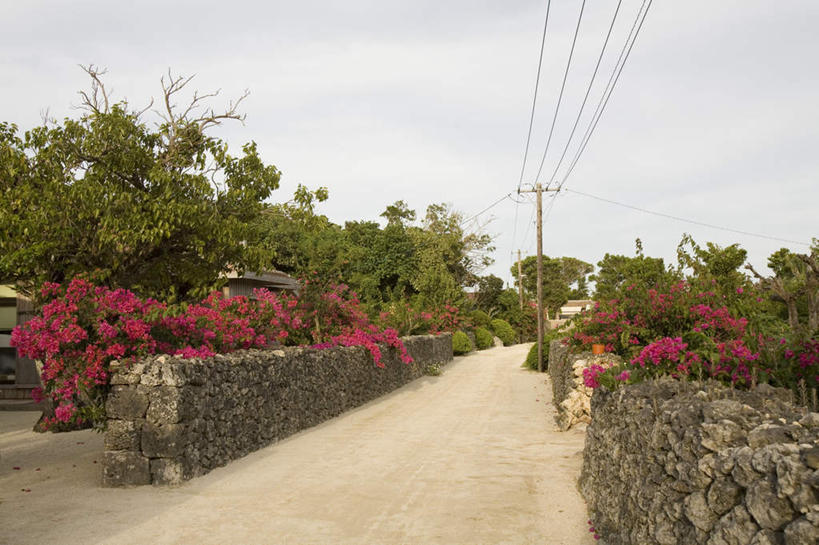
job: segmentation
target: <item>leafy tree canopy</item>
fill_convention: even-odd
[[[502,279],[494,275],[490,274],[479,278],[477,284],[478,289],[476,290],[475,303],[476,307],[487,312],[499,309],[499,298],[504,289],[504,283]]]
[[[783,248],[773,253],[768,260],[769,267],[775,272],[773,277],[764,277],[749,264],[745,267],[758,279],[761,286],[771,295],[772,299],[784,306],[790,328],[807,336],[819,332],[819,239],[814,238],[809,253],[803,254],[795,253]]]
[[[204,108],[211,95],[194,95],[186,109],[174,105],[191,78],[162,78],[164,109],[157,124],[149,124],[144,120],[147,110],[136,110],[125,100],[113,104],[100,78],[104,72],[90,66],[85,69],[93,81],[90,91],[83,93],[82,113],[78,119],[51,120],[21,135],[14,124],[0,123],[0,257],[0,278],[17,283],[25,294],[47,281],[62,282],[80,273],[94,272],[103,284],[130,288],[142,294],[170,299],[195,297],[217,285],[219,277],[229,270],[259,270],[270,257],[255,242],[259,234],[253,224],[265,205],[261,204],[279,185],[280,172],[273,166],[264,164],[254,143],[245,144],[239,156],[229,154],[227,144],[209,134],[209,129],[227,119],[244,119],[236,112],[240,100],[231,104],[223,114]]]
[[[383,228],[371,221],[347,221],[343,227],[331,222],[303,203],[308,200],[312,203],[320,202],[327,196],[304,189],[291,202],[272,206],[260,222],[265,249],[273,254],[272,265],[298,277],[314,277],[322,281],[340,281],[349,284],[371,311],[379,310],[398,300],[410,300],[420,308],[440,307],[445,304],[458,304],[464,302],[464,288],[475,283],[482,268],[490,263],[491,239],[488,235],[464,232],[461,226],[462,216],[443,203],[429,206],[421,225],[413,225],[417,213],[409,209],[404,201],[396,201],[381,214],[388,222]]]
[[[610,300],[620,297],[624,289],[631,285],[652,287],[677,280],[682,276],[674,271],[667,269],[662,258],[647,257],[643,254],[641,241],[636,239],[637,254],[633,257],[629,257],[621,255],[605,254],[604,258],[598,263],[598,272],[590,278],[595,281],[595,291],[594,298],[600,300]]]
[[[557,313],[562,305],[575,296],[585,297],[587,293],[587,286],[586,279],[593,270],[593,266],[576,258],[570,257],[553,258],[543,255],[543,292],[544,304],[547,308],[550,315]],[[523,285],[527,300],[536,298],[537,288],[537,256],[528,256],[521,261],[521,268],[523,275]],[[516,263],[510,269],[517,282],[518,268]]]
[[[690,270],[689,280],[695,281],[705,288],[712,286],[714,290],[724,294],[734,294],[739,288],[746,289],[750,286],[750,280],[746,274],[740,270],[747,258],[747,251],[743,249],[736,243],[723,248],[711,242],[707,242],[705,248],[698,245],[689,234],[685,234],[677,248],[679,271]]]

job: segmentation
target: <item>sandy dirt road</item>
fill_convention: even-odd
[[[501,544],[581,545],[594,542],[587,529],[585,505],[574,487],[581,463],[583,431],[555,432],[550,389],[542,376],[519,368],[528,346],[493,349],[454,360],[439,377],[425,377],[371,403],[270,446],[176,488],[102,489],[100,484],[102,437],[89,431],[45,435],[29,432],[37,413],[0,413],[0,544],[53,544]]]

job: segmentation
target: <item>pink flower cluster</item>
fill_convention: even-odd
[[[728,295],[721,295],[710,289],[700,291],[688,282],[680,282],[664,290],[627,287],[623,299],[596,303],[594,308],[578,316],[568,343],[576,349],[586,350],[594,343],[606,344],[606,350],[623,356],[630,364],[604,372],[591,368],[583,378],[590,387],[617,385],[623,372],[629,372],[632,380],[661,375],[682,378],[692,376],[712,378],[747,388],[757,381],[767,381],[784,386],[792,386],[802,379],[819,382],[819,342],[815,338],[791,342],[784,339],[769,339],[760,334],[749,331],[749,320],[733,313],[726,305],[732,300],[742,297],[742,308],[753,313],[761,301],[751,288],[732,288]]]
[[[812,338],[804,341],[798,344],[797,350],[789,349],[785,350],[784,356],[787,360],[795,362],[799,369],[799,378],[808,378],[813,377],[812,382],[819,383],[819,339]]]
[[[394,329],[382,330],[370,322],[360,307],[357,297],[343,285],[334,286],[330,291],[305,300],[257,289],[252,299],[242,296],[227,298],[217,291],[198,304],[169,305],[150,299],[142,300],[130,291],[97,286],[78,277],[65,286],[47,284],[40,293],[45,301],[38,316],[13,330],[11,343],[22,356],[42,361],[42,387],[32,392],[35,399],[51,398],[55,407],[55,416],[48,424],[76,422],[93,418],[104,404],[110,378],[109,365],[114,360],[132,359],[151,354],[164,353],[190,358],[203,358],[240,349],[269,347],[284,344],[314,344],[318,346],[361,345],[369,350],[378,366],[383,367],[379,343],[397,347],[405,364],[412,361]]]

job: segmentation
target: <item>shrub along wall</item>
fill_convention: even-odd
[[[587,502],[594,527],[607,544],[662,544],[755,545],[772,544],[803,545],[819,543],[819,413],[809,413],[788,403],[789,392],[762,386],[751,392],[736,391],[710,383],[700,385],[664,379],[619,388],[614,393],[598,387],[592,399],[592,421],[587,431],[580,488]]]
[[[552,383],[553,393],[553,401],[556,407],[567,398],[569,392],[573,387],[573,373],[571,364],[569,358],[568,346],[564,344],[559,339],[551,341],[549,346],[548,369]]]
[[[402,340],[414,362],[409,364],[402,363],[395,348],[382,347],[384,368],[377,368],[370,353],[360,346],[324,349],[290,348],[279,350],[246,350],[204,359],[187,359],[166,355],[150,357],[128,366],[118,366],[111,380],[112,390],[106,405],[108,416],[103,467],[103,485],[120,486],[151,484],[176,484],[207,472],[275,441],[322,422],[389,392],[423,375],[426,365],[452,360],[451,334],[406,337]]]
[[[589,423],[591,419],[591,410],[590,401],[594,390],[584,384],[583,370],[593,365],[605,368],[621,363],[621,358],[613,354],[594,355],[590,352],[572,353],[561,340],[555,340],[550,343],[549,352],[549,370],[553,391],[553,400],[556,410],[556,423],[563,432],[580,423]]]

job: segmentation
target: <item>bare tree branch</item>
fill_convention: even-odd
[[[208,93],[201,93],[195,90],[192,97],[183,110],[175,103],[175,95],[183,91],[196,75],[186,77],[173,75],[169,68],[167,75],[161,78],[163,93],[164,111],[156,112],[165,123],[166,127],[167,148],[166,157],[170,160],[174,153],[180,133],[184,129],[194,126],[200,134],[204,134],[205,130],[211,126],[220,125],[224,120],[232,119],[244,122],[245,118],[243,114],[238,113],[238,108],[241,103],[250,93],[247,89],[238,99],[229,101],[226,111],[218,113],[212,108],[206,108],[206,103],[209,99],[219,96],[221,89]]]
[[[86,66],[79,65],[81,69],[87,73],[92,78],[91,91],[90,95],[84,91],[78,91],[83,100],[80,108],[86,109],[95,113],[109,113],[109,94],[100,78],[107,73],[107,69],[98,67],[92,64]]]
[[[137,111],[135,111],[135,117],[138,119],[146,112],[151,109],[154,103],[154,99],[155,98],[151,97],[149,103],[146,107],[141,110]]]

